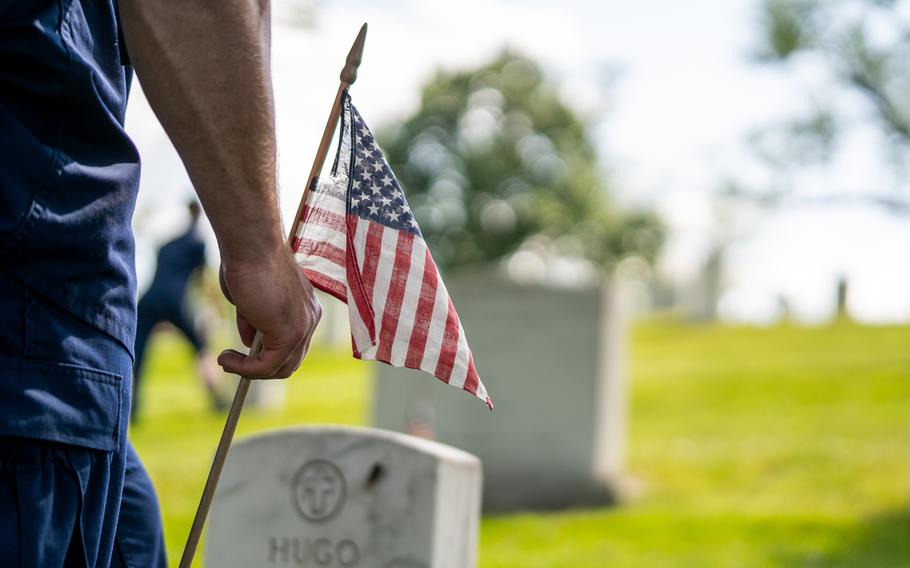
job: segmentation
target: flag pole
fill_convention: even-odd
[[[190,568],[192,563],[205,522],[239,419],[248,392],[252,383],[251,379],[241,377],[218,445],[183,553],[179,568]],[[310,190],[317,180],[325,162],[340,115],[343,95],[347,88],[355,82],[358,68],[361,62],[368,25],[364,22],[350,50],[340,76],[340,83],[305,187],[288,237],[288,246],[291,246],[301,224],[307,198]],[[250,355],[255,356],[261,352],[261,335],[257,331],[251,346]]]

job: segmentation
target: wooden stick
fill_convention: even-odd
[[[199,542],[221,473],[223,469],[245,400],[252,382],[249,378],[241,377],[216,451],[179,566],[179,568],[190,568]],[[347,57],[345,65],[340,74],[341,83],[339,87],[308,179],[308,183],[303,192],[295,219],[291,224],[291,229],[288,239],[288,246],[291,246],[301,223],[308,194],[323,168],[341,111],[341,103],[344,91],[355,82],[364,47],[367,28],[366,22],[361,28]],[[250,349],[250,356],[257,356],[261,350],[261,334],[257,331]]]
[[[252,381],[247,378],[241,378],[232,403],[207,479],[194,519],[180,563],[180,568],[187,568],[191,566],[212,500],[238,423],[240,414]],[[258,354],[261,349],[261,336],[257,333],[250,351],[251,355]]]

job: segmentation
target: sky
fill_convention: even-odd
[[[277,1],[273,34],[273,71],[277,115],[282,209],[287,220],[294,214],[337,84],[340,67],[362,21],[370,24],[365,54],[352,95],[361,113],[373,127],[405,117],[418,108],[420,87],[437,68],[458,69],[483,64],[506,46],[538,59],[567,102],[586,118],[618,204],[654,208],[668,224],[671,234],[657,267],[661,276],[686,288],[696,281],[707,253],[717,242],[725,242],[724,290],[719,313],[731,322],[772,323],[779,314],[780,297],[785,298],[797,319],[809,323],[822,323],[833,314],[835,281],[845,275],[851,284],[849,309],[855,318],[872,323],[910,321],[910,266],[898,261],[910,245],[910,219],[857,203],[823,206],[796,199],[778,210],[725,213],[710,197],[727,178],[755,184],[764,179],[745,140],[756,130],[808,108],[806,92],[823,92],[829,79],[821,66],[806,61],[794,74],[755,64],[753,56],[758,40],[758,2],[754,0],[639,0],[635,2],[564,0],[465,0],[450,2],[420,0],[296,2],[313,8],[309,21],[302,26],[289,0]],[[138,88],[131,98],[127,126],[143,153],[143,177],[136,222],[140,282],[147,282],[153,267],[155,246],[179,229],[183,204],[192,193],[180,162]],[[881,150],[860,131],[838,163],[800,179],[799,194],[810,197],[831,187],[895,187],[892,179],[882,174]],[[859,117],[862,105],[848,99],[836,102]]]

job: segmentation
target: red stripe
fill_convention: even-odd
[[[476,396],[479,383],[479,376],[478,376],[474,365],[473,354],[468,350],[468,366],[466,378],[463,387],[464,390]],[[465,343],[465,348],[467,348],[466,341]]]
[[[369,222],[367,231],[362,271],[362,283],[365,291],[369,298],[372,298],[377,267],[381,255],[383,227],[380,224]]]
[[[458,339],[459,335],[458,326],[458,320],[454,305],[449,297],[448,306],[448,311],[440,354],[434,374],[438,378],[448,383],[450,379],[458,347]]]
[[[419,369],[423,358],[430,326],[432,322],[432,313],[437,290],[437,271],[429,250],[426,249],[425,254],[424,273],[413,327],[409,343],[408,351],[404,367],[415,369]]]
[[[408,279],[414,235],[410,232],[400,231],[398,235],[394,263],[384,308],[379,339],[379,348],[376,356],[378,360],[389,363],[391,359],[391,350],[394,343],[402,303]]]
[[[344,216],[324,209],[306,206],[303,215],[304,223],[321,225],[335,230],[344,233],[346,229]]]
[[[347,289],[344,283],[329,277],[319,272],[309,269],[303,269],[303,271],[313,286],[325,292],[346,303],[347,301]]]
[[[368,330],[371,342],[375,342],[375,329],[374,316],[371,305],[365,296],[361,287],[356,284],[350,284],[350,292],[361,320]],[[356,269],[356,265],[350,264],[347,269],[347,277],[349,282],[357,282]]]
[[[321,241],[316,241],[309,239],[302,239],[299,247],[298,252],[305,255],[313,255],[321,257],[342,267],[346,266],[344,250],[327,242]]]
[[[372,288],[367,292],[364,288],[356,257],[352,234],[356,234],[357,216],[349,216],[349,221],[353,228],[349,227],[346,260],[346,275],[350,292],[361,320],[368,329],[371,342],[375,342],[375,328],[374,315],[370,300],[372,292]],[[359,352],[355,351],[355,356],[359,357]]]
[[[360,351],[358,349],[355,338],[354,338],[353,334],[351,335],[352,353],[354,358],[357,359],[362,359],[362,355]]]

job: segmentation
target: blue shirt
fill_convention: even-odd
[[[131,347],[135,328],[134,245],[131,230],[131,218],[137,193],[140,167],[138,151],[125,132],[124,122],[132,70],[122,62],[116,10],[112,0],[0,0],[0,7],[8,3],[0,15],[0,250],[4,266],[47,298],[126,345]]]
[[[0,311],[0,325],[21,328],[25,343],[20,351],[14,342],[0,346],[0,435],[26,435],[108,448],[115,423],[97,423],[108,407],[113,414],[129,394],[129,361],[135,330],[135,299],[134,246],[130,224],[138,188],[140,165],[138,151],[123,129],[131,76],[121,43],[115,0],[0,0],[0,270],[24,284],[31,299],[61,313],[51,322],[21,319],[31,313],[30,303],[16,309],[16,284],[10,279],[0,292],[12,308]],[[64,438],[75,432],[85,432],[78,440]],[[31,429],[16,424],[31,417]],[[34,341],[42,339],[47,349],[36,349]],[[110,353],[122,353],[113,364]],[[94,419],[94,426],[79,423]]]

